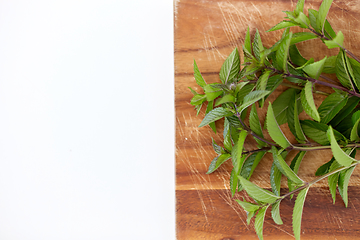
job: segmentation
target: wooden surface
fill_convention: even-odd
[[[187,87],[200,91],[193,77],[193,60],[195,59],[207,83],[219,82],[218,74],[223,61],[235,47],[241,48],[248,25],[253,36],[256,28],[259,29],[264,45],[269,47],[280,38],[282,31],[267,33],[264,32],[282,20],[285,14],[281,11],[294,9],[296,1],[285,0],[281,1],[249,0],[204,0],[199,1],[179,0],[174,2],[175,7],[174,17],[175,31],[174,35],[176,131],[176,182],[177,240],[206,239],[258,239],[252,226],[246,226],[246,214],[233,199],[247,196],[240,192],[232,199],[229,189],[229,180],[231,163],[226,163],[210,176],[205,174],[211,161],[216,156],[211,146],[211,137],[220,144],[222,133],[214,134],[209,127],[197,128],[205,114],[203,109],[197,117],[196,112],[190,104],[191,94]],[[349,207],[345,208],[340,196],[333,206],[326,179],[320,182],[310,190],[306,200],[302,225],[302,239],[360,239],[360,217],[357,213],[360,209],[360,169],[356,168],[350,181],[349,196]],[[328,17],[336,32],[340,30],[345,34],[345,47],[360,56],[360,48],[358,42],[360,35],[360,0],[340,1],[335,0],[332,6]],[[268,211],[265,221],[264,239],[293,239],[291,217],[294,200],[287,199],[281,202],[281,213],[285,224],[279,226],[274,223]],[[300,177],[306,181],[311,181],[317,168],[331,158],[330,151],[319,151],[317,152],[308,152],[299,170]],[[317,61],[325,56],[336,55],[337,49],[329,50],[315,39],[310,46],[297,45],[304,57],[314,57]],[[251,180],[260,186],[270,188],[269,171],[273,160],[267,154],[257,168]],[[311,8],[318,9],[321,0],[306,1],[305,9]],[[250,150],[256,148],[253,140],[247,138],[246,149]],[[287,87],[281,87],[267,99],[271,101]],[[317,103],[324,98],[317,95]],[[260,118],[264,120],[264,113],[260,113]],[[289,136],[288,129],[284,128],[285,133]],[[283,181],[282,187],[286,188],[286,182]],[[289,160],[296,152],[289,154]]]

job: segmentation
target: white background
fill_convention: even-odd
[[[68,240],[115,239],[175,239],[174,157],[173,52],[173,2],[169,0],[113,0],[31,0],[0,0],[0,240],[50,240],[64,239]]]

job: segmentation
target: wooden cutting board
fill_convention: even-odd
[[[176,135],[176,226],[178,240],[207,239],[257,239],[252,222],[249,227],[246,223],[246,214],[237,204],[234,199],[244,197],[249,200],[247,194],[239,193],[233,198],[229,190],[229,179],[232,163],[226,163],[215,172],[209,175],[206,174],[209,164],[216,155],[212,149],[211,138],[220,143],[222,139],[222,133],[214,134],[209,127],[197,128],[205,114],[203,108],[198,117],[190,102],[192,95],[188,87],[201,91],[195,82],[193,75],[193,64],[194,58],[207,83],[219,82],[219,73],[222,63],[235,47],[241,48],[247,27],[249,27],[253,37],[256,29],[260,32],[264,46],[269,47],[280,38],[282,31],[266,33],[267,30],[282,20],[285,15],[282,11],[294,9],[296,1],[286,0],[203,0],[199,1],[183,0],[175,0],[174,17],[175,31],[174,35],[175,79]],[[345,207],[339,194],[334,205],[325,179],[311,188],[305,203],[302,225],[302,239],[360,239],[360,191],[359,168],[356,168],[350,181],[349,194],[349,207]],[[360,0],[338,1],[334,0],[328,18],[336,32],[340,30],[345,34],[345,47],[360,57],[360,48],[358,42],[360,38]],[[295,199],[286,199],[281,202],[281,213],[284,224],[280,226],[274,223],[268,210],[265,220],[264,229],[264,239],[294,239],[292,231],[292,210]],[[317,168],[331,159],[331,152],[327,151],[307,152],[299,171],[300,177],[306,181],[311,181]],[[311,47],[297,44],[304,57],[313,57],[317,60],[337,54],[337,49],[329,50],[317,40],[313,40]],[[262,187],[270,188],[269,177],[272,158],[267,154],[257,168],[251,180]],[[320,0],[306,1],[305,9],[311,8],[316,9],[322,4]],[[281,87],[268,98],[271,102],[287,87]],[[250,138],[246,143],[246,149],[254,149],[256,145]],[[285,179],[282,180],[283,193],[287,191]],[[324,97],[316,96],[317,105]],[[288,129],[284,128],[285,134],[289,136]],[[259,118],[264,119],[264,111]],[[290,154],[288,161],[296,152]]]

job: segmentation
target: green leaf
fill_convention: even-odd
[[[333,201],[334,204],[336,200],[336,189],[338,182],[339,176],[339,172],[338,172],[329,176],[328,179],[329,190],[331,194]],[[331,172],[341,167],[341,166],[337,161],[333,161],[331,165],[329,171],[330,172]]]
[[[237,99],[236,102],[237,105],[241,104],[244,100],[245,96],[247,96],[253,89],[254,88],[254,84],[248,84],[244,86],[238,91],[236,99]]]
[[[289,53],[290,57],[292,63],[298,66],[302,66],[308,62],[308,60],[303,57],[300,53],[296,45],[291,45],[289,49]],[[293,35],[295,35],[294,33]]]
[[[305,136],[301,127],[298,115],[299,115],[298,109],[299,109],[297,102],[298,102],[295,95],[295,98],[290,99],[293,101],[294,101],[294,107],[292,108],[294,112],[293,113],[293,121],[294,125],[295,135],[298,141],[302,143],[307,141],[306,136]],[[290,108],[289,109],[290,111]]]
[[[227,151],[230,152],[232,151],[232,143],[231,139],[230,126],[229,122],[227,118],[225,118],[224,125],[223,135],[224,141],[224,146]]]
[[[240,189],[241,187],[241,185],[239,185],[240,184],[238,179],[238,175],[235,172],[235,168],[233,168],[231,172],[230,179],[230,187],[232,195],[233,198],[236,192],[237,187],[238,188],[238,184],[239,186]]]
[[[300,12],[303,12],[304,8],[304,6],[305,0],[298,0],[296,7],[294,11],[294,12],[296,16],[299,15]]]
[[[270,29],[266,31],[269,32],[274,31],[286,28],[294,26],[298,26],[299,24],[289,21],[285,21],[285,20],[281,22],[276,25]]]
[[[248,212],[247,217],[247,224],[249,225],[252,218],[253,217],[255,216],[255,212]]]
[[[221,89],[213,87],[215,85],[213,84],[209,84],[205,86],[204,89],[206,96],[208,102],[209,100],[209,102],[215,99],[220,96],[223,92]]]
[[[331,126],[330,125],[327,131],[327,135],[331,145],[331,149],[335,158],[337,162],[343,166],[349,167],[354,161],[358,161],[348,155],[341,149],[336,140],[334,134],[333,130]]]
[[[265,216],[266,211],[269,206],[270,205],[267,205],[259,210],[255,218],[255,222],[254,224],[255,230],[260,240],[263,240],[263,227]]]
[[[327,145],[331,142],[328,139],[327,135],[328,125],[309,120],[302,120],[300,121],[303,132],[304,130],[305,135],[321,145]],[[345,138],[342,134],[335,130],[334,131],[335,137],[337,141],[342,140],[346,139]]]
[[[293,20],[301,25],[300,26],[300,27],[308,29],[306,28],[309,28],[310,24],[310,20],[308,18],[304,13],[300,12],[298,16]]]
[[[280,201],[278,201],[273,204],[272,203],[271,215],[273,219],[276,224],[281,225],[283,224],[283,222],[280,216]]]
[[[309,32],[300,32],[296,33],[293,33],[291,40],[290,45],[292,45],[305,41],[313,39],[316,39],[317,37],[318,36],[313,33]]]
[[[257,201],[267,203],[274,203],[274,202],[281,197],[279,197],[275,195],[271,192],[265,189],[259,187],[241,176],[238,176],[239,180],[241,184],[249,195]]]
[[[262,74],[259,78],[256,85],[257,90],[266,90],[267,84],[268,78],[269,80],[269,76],[271,73],[271,71],[264,71],[266,72]],[[259,106],[262,107],[264,102],[264,98],[262,98],[260,102],[259,100]]]
[[[320,166],[317,170],[315,174],[315,176],[321,176],[329,172],[330,168],[332,164],[335,160],[334,156],[330,161]]]
[[[245,155],[243,156],[242,154],[244,142],[247,136],[247,131],[244,130],[240,132],[238,141],[236,143],[232,149],[231,155],[234,168],[237,175],[239,174],[246,157]]]
[[[230,126],[236,129],[241,129],[242,127],[242,126],[238,117],[234,115],[233,115],[229,117],[226,117],[230,124]]]
[[[319,61],[306,65],[303,69],[303,70],[306,74],[312,78],[317,79],[319,78],[321,73],[322,73],[326,59],[328,58],[326,56],[325,58]]]
[[[306,153],[306,151],[300,151],[294,158],[291,163],[290,166],[290,167],[294,172],[295,173],[297,174],[302,160]]]
[[[300,166],[300,164],[303,158],[306,153],[306,151],[300,151],[293,159],[290,165],[290,168],[295,172],[293,173],[297,174]],[[289,191],[290,193],[293,189],[294,191],[294,186],[290,180],[288,178],[288,183]]]
[[[198,93],[190,87],[188,87],[193,95],[197,95]]]
[[[224,117],[227,117],[233,115],[233,112],[230,111],[222,107],[218,107],[209,112],[204,118],[199,127],[202,127],[207,125],[212,122],[214,122]]]
[[[351,141],[359,141],[360,139],[359,135],[359,131],[357,130],[359,130],[360,114],[360,110],[356,112],[355,112],[352,117],[352,122],[354,123],[353,127],[351,131],[350,138]]]
[[[349,63],[347,63],[348,59],[344,51],[341,49],[338,54],[336,60],[335,67],[336,75],[340,82],[343,86],[349,89],[354,89],[354,87],[351,80],[352,70],[348,68]]]
[[[205,110],[205,114],[207,114],[214,109],[213,108],[214,101],[209,101],[207,107],[206,112]],[[211,122],[213,123],[209,123],[209,125],[215,134],[216,132],[216,127],[215,122]]]
[[[329,38],[332,39],[336,37],[336,33],[335,32],[328,21],[327,19],[325,22],[324,28],[325,32],[324,35]]]
[[[201,74],[200,70],[199,70],[195,60],[194,61],[194,75],[196,82],[200,87],[204,88],[206,85],[206,83]]]
[[[231,158],[231,155],[229,154],[221,154],[221,155],[214,158],[209,166],[208,172],[205,174],[209,174],[213,172],[217,169],[225,162]]]
[[[318,15],[316,19],[316,21],[317,29],[320,30],[320,33],[324,33],[324,27],[327,15],[333,1],[334,0],[323,0],[322,3],[319,8]]]
[[[264,97],[270,93],[270,91],[262,90],[256,90],[251,92],[245,96],[242,104],[238,109],[237,111],[240,113],[249,106],[253,104]]]
[[[242,167],[240,175],[248,180],[249,180],[253,173],[255,169],[263,157],[265,155],[266,151],[260,151],[252,154],[248,157],[247,158]]]
[[[316,20],[317,22],[318,11],[317,11],[313,9],[309,9],[308,12],[310,23],[313,28],[317,31],[319,32],[320,31],[317,27]]]
[[[273,145],[271,150],[273,155],[274,162],[280,171],[289,179],[296,184],[299,185],[303,184],[303,182],[292,170],[286,163],[280,154],[279,154],[277,149]]]
[[[225,84],[230,81],[234,79],[240,71],[240,57],[237,48],[235,48],[231,54],[228,57],[223,64],[220,71],[220,78],[223,84],[224,83]]]
[[[249,212],[253,212],[257,211],[260,207],[260,206],[246,201],[242,201],[237,199],[234,200],[246,211]]]
[[[301,190],[298,195],[295,201],[295,203],[293,211],[293,230],[295,237],[295,239],[299,240],[300,239],[301,227],[301,221],[302,217],[303,209],[304,204],[307,193],[308,193],[309,187],[306,188]]]
[[[344,119],[349,116],[349,115],[355,108],[358,104],[360,100],[360,98],[354,96],[349,98],[346,104],[335,116],[329,123],[329,125],[336,126]]]
[[[331,56],[327,58],[324,65],[323,72],[324,73],[332,74],[335,73],[335,68],[336,60],[337,56]]]
[[[243,54],[248,56],[246,57],[251,57],[252,53],[251,45],[251,41],[249,28],[248,26],[245,38],[244,47],[243,45],[243,50],[245,54]]]
[[[212,146],[214,150],[217,154],[221,154],[222,150],[222,147],[221,147],[217,144],[216,143],[212,137]]]
[[[280,70],[287,72],[287,64],[289,53],[289,49],[291,41],[292,36],[292,32],[289,32],[289,34],[285,36],[281,42],[280,43],[276,52],[276,59],[277,63],[280,68]]]
[[[354,170],[355,166],[343,171],[341,171],[340,174],[338,184],[340,194],[343,199],[344,203],[347,208],[348,204],[348,188],[349,180]]]
[[[360,91],[360,63],[355,60],[356,59],[348,58],[350,65],[349,69],[351,68],[353,72],[353,74],[352,79],[355,84],[358,90],[359,89]]]
[[[289,88],[280,95],[272,104],[274,113],[277,121],[279,125],[281,125],[287,122],[287,112],[289,105],[289,103],[288,102],[291,97],[296,94],[298,90],[297,90],[293,88]]]
[[[324,42],[326,46],[330,49],[339,47],[343,47],[344,36],[342,32],[340,31],[339,31],[335,38],[331,40],[325,40]]]
[[[326,124],[331,121],[342,108],[346,105],[347,101],[347,95],[335,92],[327,97],[321,104],[318,109],[318,112],[320,116],[321,121],[319,122]]]
[[[266,121],[267,125],[267,129],[272,139],[283,148],[285,149],[291,145],[281,130],[276,120],[271,103],[269,103],[267,116]]]
[[[206,96],[202,94],[198,94],[196,95],[192,98],[190,103],[193,105],[200,105],[204,102],[206,101]]]
[[[258,29],[256,29],[256,32],[254,37],[253,48],[254,53],[255,57],[259,60],[261,59],[261,54],[264,49],[261,39]]]
[[[276,165],[274,161],[270,170],[270,182],[273,193],[277,196],[280,196],[281,180],[282,174],[281,172]]]
[[[215,104],[215,106],[218,106],[224,103],[235,102],[235,97],[231,94],[227,94],[217,100]]]
[[[249,117],[249,122],[250,128],[254,133],[262,138],[264,137],[263,134],[260,122],[258,116],[256,108],[256,105],[254,104],[251,109]],[[257,138],[254,138],[259,145],[260,148],[266,146],[267,144]]]
[[[315,120],[319,122],[320,120],[320,116],[316,108],[313,96],[312,88],[313,84],[309,81],[307,81],[307,82],[301,93],[301,100],[302,106],[303,106],[306,113]]]

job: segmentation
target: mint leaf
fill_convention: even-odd
[[[317,29],[321,32],[319,33],[324,33],[324,27],[326,18],[329,10],[333,1],[334,0],[323,0],[320,6],[318,11],[318,15],[316,19],[316,23]]]
[[[336,189],[338,182],[339,176],[339,172],[338,172],[329,176],[328,179],[329,190],[331,194],[333,201],[334,204],[336,200]],[[341,166],[337,161],[333,161],[329,169],[329,172],[331,172],[341,167]]]
[[[261,137],[262,138],[264,137],[263,134],[260,122],[258,116],[256,108],[256,104],[252,105],[249,117],[249,122],[250,128],[256,135]],[[266,146],[266,143],[265,143],[257,138],[254,138],[259,145],[260,148]]]
[[[295,15],[299,15],[300,12],[303,12],[304,8],[304,6],[305,0],[298,0],[296,7],[294,11]]]
[[[275,195],[271,192],[265,189],[259,187],[253,183],[249,181],[241,176],[238,176],[239,180],[241,184],[249,195],[257,201],[267,203],[274,203],[274,202],[281,197],[279,197]]]
[[[277,147],[272,146],[271,153],[272,151],[274,162],[280,171],[289,179],[296,184],[299,185],[303,184],[303,182],[292,170],[286,163],[280,154],[279,154],[277,149],[275,148]]]
[[[319,122],[320,120],[320,116],[316,108],[313,96],[312,90],[313,84],[309,81],[307,81],[307,82],[301,93],[301,102],[306,113],[315,120]]]
[[[344,36],[342,32],[340,31],[339,31],[335,38],[331,40],[325,40],[324,42],[326,46],[330,49],[339,47],[343,47]]]
[[[343,199],[344,203],[347,208],[348,204],[348,188],[349,180],[355,168],[355,166],[343,171],[341,171],[339,177],[338,185],[339,191],[340,194]]]
[[[257,211],[260,207],[260,206],[249,202],[243,201],[236,199],[235,200],[245,211],[249,212],[253,212]]]
[[[223,64],[220,71],[220,78],[222,82],[222,83],[227,84],[225,83],[229,82],[235,78],[240,71],[240,57],[237,48],[235,48],[231,54],[228,57]]]
[[[239,174],[246,157],[245,155],[243,156],[242,154],[244,142],[247,136],[247,131],[244,130],[240,132],[238,141],[236,143],[232,149],[231,155],[234,168],[237,175]]]
[[[288,102],[291,97],[296,94],[298,90],[297,90],[293,88],[290,88],[285,91],[279,96],[277,98],[272,104],[273,109],[276,120],[277,121],[279,125],[281,125],[287,122],[287,111],[289,107],[289,103]]]
[[[354,125],[353,125],[350,135],[350,140],[353,141],[359,141],[360,139],[359,134],[359,130],[358,132],[359,128],[360,116],[360,110],[356,112],[355,112],[352,117],[352,121]]]
[[[292,45],[305,41],[313,39],[316,39],[318,36],[313,33],[309,32],[296,32],[298,33],[293,33],[291,40],[290,45]]]
[[[194,61],[194,75],[196,82],[200,87],[204,88],[206,84],[206,83],[201,74],[200,70],[199,70],[195,60]]]
[[[272,139],[284,149],[290,146],[291,145],[283,133],[278,124],[275,117],[271,103],[269,103],[267,117],[266,116],[267,129]]]
[[[238,112],[240,113],[249,106],[253,104],[261,99],[270,93],[270,91],[262,90],[256,90],[251,92],[244,97],[242,105],[238,108]]]
[[[278,201],[273,204],[272,203],[271,215],[275,223],[279,225],[282,225],[283,223],[280,216],[280,201]]]
[[[214,101],[209,101],[206,109],[205,114],[207,114],[211,111],[213,110]],[[211,122],[213,123],[209,123],[209,125],[215,134],[216,132],[216,127],[215,122]]]
[[[303,71],[309,76],[314,79],[318,79],[323,70],[325,62],[327,58],[326,56],[325,58],[319,61],[309,64],[304,67],[303,66]]]
[[[351,78],[352,73],[352,69],[349,69],[349,66],[348,59],[344,51],[341,49],[336,59],[335,68],[336,75],[340,82],[343,86],[349,89],[354,89],[354,87]]]
[[[349,98],[346,104],[335,116],[329,123],[329,125],[336,126],[343,120],[347,117],[349,116],[349,115],[355,108],[358,104],[360,100],[360,98],[354,96]]]
[[[231,158],[231,155],[229,154],[222,154],[219,156],[215,157],[209,166],[209,168],[206,174],[209,174],[213,172],[217,169],[225,162]]]
[[[234,103],[235,101],[235,97],[231,94],[227,94],[217,100],[215,104],[215,106],[218,106],[224,103],[228,103],[230,102]]]
[[[262,53],[264,49],[261,39],[258,29],[256,29],[256,32],[254,37],[253,48],[254,53],[255,57],[259,60],[261,59],[261,53]]]
[[[335,92],[327,97],[321,104],[318,109],[318,112],[320,116],[321,121],[319,122],[326,124],[331,121],[342,108],[346,105],[347,101],[347,95],[342,94]]]
[[[310,120],[302,120],[300,121],[303,132],[304,130],[305,135],[321,145],[328,145],[330,142],[327,136],[328,125]],[[334,131],[335,137],[337,141],[344,140],[345,138],[342,134],[335,130]]]
[[[309,187],[306,188],[301,190],[296,198],[293,213],[293,230],[295,237],[295,239],[299,240],[300,239],[301,227],[301,221],[302,217],[303,209],[304,204],[307,193],[308,193]]]
[[[254,225],[255,229],[256,232],[260,240],[263,240],[263,227],[265,216],[266,211],[269,206],[270,205],[267,205],[259,210],[257,215],[256,216]]]
[[[334,156],[330,161],[320,166],[317,170],[315,174],[315,176],[321,176],[329,172],[330,168],[332,164],[335,160]]]
[[[251,44],[251,40],[250,35],[249,28],[248,26],[245,38],[244,46],[243,47],[244,55],[247,57],[251,58],[252,54]]]
[[[218,107],[209,112],[204,118],[199,127],[202,127],[207,125],[212,122],[214,122],[224,117],[227,117],[233,115],[233,112],[230,111],[222,107]]]
[[[291,41],[292,36],[292,32],[289,32],[282,40],[280,43],[276,52],[276,60],[278,65],[280,69],[278,70],[282,70],[286,72],[287,72],[287,64],[289,53],[289,49]]]
[[[273,193],[277,196],[280,196],[281,180],[282,174],[281,172],[276,165],[274,161],[273,163],[270,170],[270,182]]]
[[[204,89],[206,96],[207,101],[209,101],[209,102],[215,99],[220,96],[223,92],[221,89],[214,87],[215,84],[207,84],[204,88]]]
[[[285,28],[286,28],[294,26],[298,26],[299,24],[289,21],[285,21],[285,20],[281,22],[276,25],[270,29],[266,31],[269,32],[279,30]]]
[[[330,125],[327,131],[327,135],[331,145],[331,149],[335,158],[337,162],[343,166],[349,167],[354,161],[358,161],[348,155],[341,149],[336,140],[334,134],[333,130],[331,126]]]

